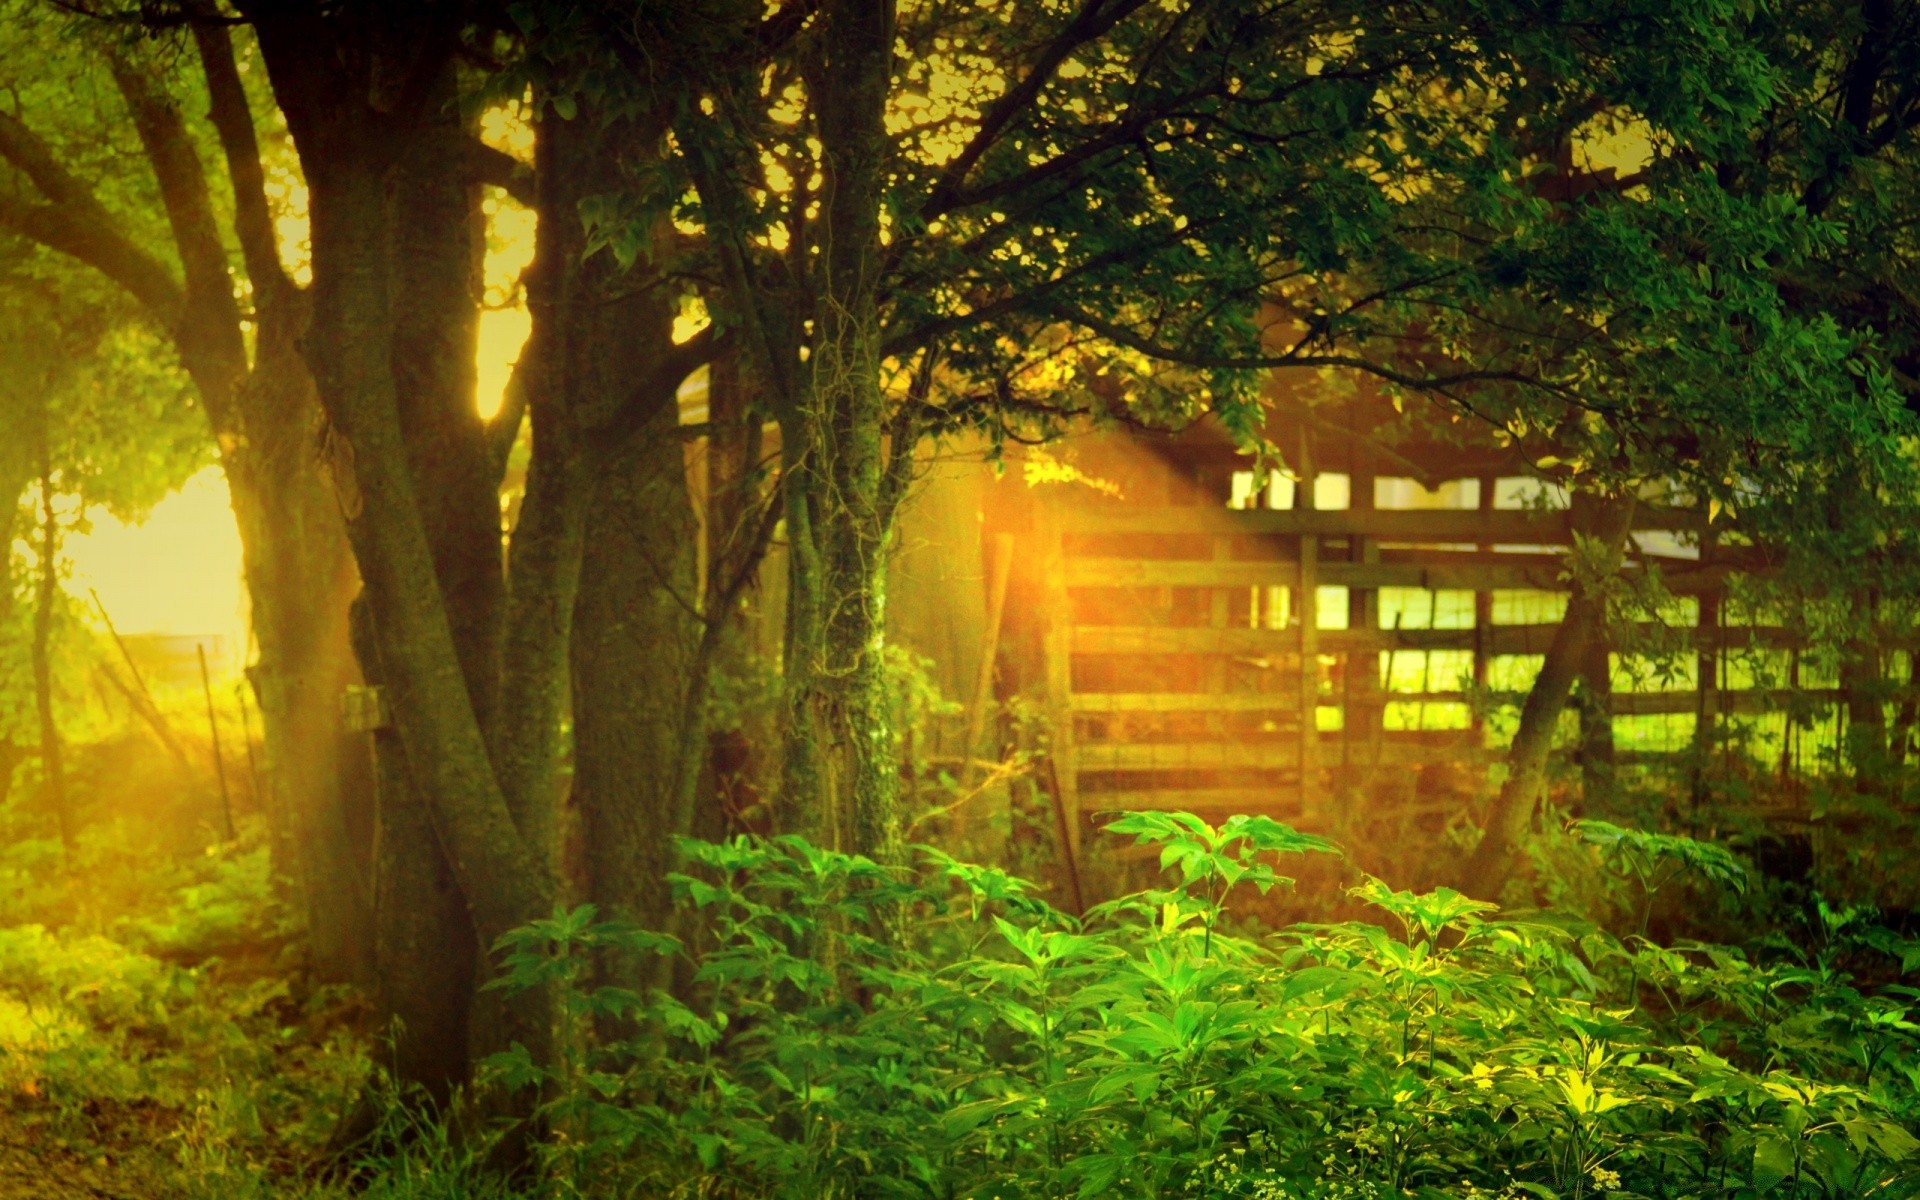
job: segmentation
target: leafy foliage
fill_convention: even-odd
[[[578,1058],[553,1071],[504,1055],[495,1068],[548,1088],[554,1177],[581,1194],[792,1196],[1546,1197],[1846,1197],[1919,1195],[1920,1050],[1905,988],[1869,992],[1830,965],[1758,958],[1726,946],[1630,944],[1573,917],[1517,918],[1448,890],[1413,895],[1367,879],[1351,893],[1398,927],[1357,919],[1248,937],[1216,927],[1235,889],[1282,886],[1266,855],[1332,849],[1273,821],[1234,819],[1217,828],[1189,814],[1138,813],[1112,827],[1161,848],[1171,885],[1106,905],[1078,921],[1045,905],[1025,882],[930,851],[906,874],[791,838],[686,844],[691,869],[675,885],[704,932],[684,945],[567,911],[506,938],[508,987],[568,982],[573,1014],[618,1017],[629,1032],[598,1044],[576,1037]],[[581,988],[582,956],[607,943],[680,958],[692,988],[640,996]],[[1596,825],[1587,832],[1633,862],[1685,862],[1716,883],[1738,880],[1723,850]],[[1656,1013],[1622,1002],[1643,980],[1668,1000]],[[901,910],[911,914],[905,941],[889,935]]]

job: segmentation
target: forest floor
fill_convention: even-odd
[[[347,990],[306,984],[299,940],[272,888],[263,837],[248,828],[237,841],[176,858],[147,852],[133,829],[111,843],[82,847],[80,870],[41,889],[7,895],[8,861],[0,849],[0,1200],[290,1200],[331,1194],[332,1188],[305,1178],[350,1097],[357,1095],[368,1070],[362,1003]]]
[[[153,1200],[155,1179],[150,1170],[142,1171],[122,1157],[96,1151],[91,1158],[79,1149],[53,1144],[51,1139],[31,1127],[18,1124],[10,1115],[0,1112],[0,1200]]]

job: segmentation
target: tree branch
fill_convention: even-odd
[[[158,184],[184,274],[184,302],[175,337],[185,368],[195,376],[216,428],[232,421],[231,407],[249,366],[234,283],[205,173],[177,105],[144,71],[117,54],[109,60],[109,69],[125,101]]]
[[[210,96],[210,117],[220,139],[235,200],[234,228],[257,303],[277,303],[296,287],[283,266],[265,188],[265,178],[253,115],[237,68],[230,32],[224,25],[196,21],[191,28]]]
[[[0,110],[0,156],[24,173],[49,203],[42,205],[0,192],[0,222],[28,238],[91,265],[133,295],[164,326],[172,330],[181,318],[186,295],[166,265],[137,246],[89,189],[62,166],[44,142],[17,118]]]
[[[1438,375],[1416,375],[1355,354],[1301,354],[1299,344],[1282,355],[1218,355],[1185,350],[1153,342],[1126,328],[1077,310],[1063,315],[1062,319],[1087,329],[1102,338],[1164,362],[1212,370],[1262,370],[1295,367],[1344,367],[1359,370],[1400,386],[1419,391],[1440,392],[1463,383],[1504,382],[1537,388],[1564,398],[1573,398],[1569,389],[1521,371],[1472,369]]]
[[[920,215],[929,220],[957,206],[959,194],[969,174],[1020,112],[1030,106],[1068,56],[1081,46],[1105,34],[1141,6],[1145,0],[1085,0],[1079,12],[1042,51],[1018,83],[1000,96],[983,115],[976,133],[965,148],[941,172],[922,207]]]
[[[648,425],[667,403],[674,403],[680,385],[695,371],[711,362],[728,348],[730,340],[709,325],[683,343],[674,346],[630,392],[619,408],[608,420],[588,432],[595,452],[602,457],[612,454]]]
[[[533,168],[511,155],[472,137],[465,144],[463,152],[470,177],[480,183],[500,188],[517,203],[529,209],[535,208],[537,196],[536,180]]]

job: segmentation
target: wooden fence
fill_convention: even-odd
[[[1419,803],[1420,782],[1480,771],[1500,753],[1490,748],[1488,697],[1523,693],[1554,635],[1566,587],[1564,550],[1574,541],[1570,511],[1518,502],[1530,481],[1481,462],[1482,473],[1429,488],[1381,471],[1361,453],[1302,442],[1298,479],[1255,494],[1248,466],[1214,440],[1104,436],[1081,443],[1073,468],[1100,487],[1048,484],[1019,518],[1052,728],[1054,776],[1076,841],[1086,813],[1143,808],[1267,812],[1313,826],[1327,822],[1326,806],[1375,792]],[[1677,679],[1620,686],[1621,661],[1602,645],[1584,668],[1588,693],[1603,699],[1604,715],[1588,711],[1581,743],[1612,762],[1651,758],[1693,746],[1719,716],[1776,709],[1783,693],[1728,667],[1728,655],[1796,645],[1790,630],[1725,621],[1728,575],[1757,565],[1750,548],[1717,546],[1700,512],[1642,504],[1628,571],[1654,566],[1687,610],[1671,618],[1687,632]],[[1617,724],[1689,725],[1674,745],[1611,747]],[[1831,704],[1836,690],[1795,688],[1797,696]],[[1435,785],[1456,803],[1461,788]],[[1441,458],[1428,478],[1444,478]]]

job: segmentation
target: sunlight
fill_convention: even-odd
[[[522,303],[515,307],[483,310],[480,315],[476,360],[477,380],[477,406],[481,418],[492,420],[504,403],[504,394],[531,329],[531,317]]]
[[[192,477],[179,491],[161,501],[143,522],[130,525],[95,509],[90,532],[72,535],[66,544],[73,565],[68,591],[90,610],[89,587],[95,591],[121,634],[218,635],[234,646],[245,645],[246,616],[240,543],[223,474],[218,467],[208,467]]]

